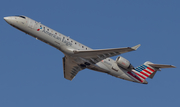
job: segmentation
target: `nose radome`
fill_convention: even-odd
[[[8,20],[10,18],[8,17],[4,17],[4,20]]]
[[[10,21],[10,17],[4,17],[4,20],[9,23]]]

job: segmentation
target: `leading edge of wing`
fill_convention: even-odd
[[[75,53],[73,54],[78,54],[82,55],[87,54],[89,55],[94,54],[100,54],[109,53],[118,52],[120,54],[128,52],[137,50],[141,45],[139,44],[137,45],[132,47],[118,48],[108,49],[104,49],[90,50],[76,50],[72,51]]]

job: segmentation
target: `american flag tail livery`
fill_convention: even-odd
[[[138,76],[138,80],[143,83],[147,77],[151,78],[152,79],[157,71],[161,71],[160,68],[175,68],[175,66],[169,65],[158,64],[154,64],[148,61],[146,62],[142,65],[139,66],[132,70],[132,72],[133,72]]]

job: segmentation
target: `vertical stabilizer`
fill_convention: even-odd
[[[148,79],[148,77],[152,79],[158,70],[159,72],[160,70],[160,68],[175,68],[175,66],[171,65],[156,64],[154,64],[151,62],[148,61],[146,62],[142,65],[139,66],[132,70],[141,80],[142,81],[144,81],[147,77]]]
[[[157,69],[154,68],[149,65],[150,64],[154,64],[148,61],[144,63],[144,64],[137,67],[133,70],[134,74],[135,72],[139,78],[143,81],[148,77],[152,75],[154,73],[156,73]]]

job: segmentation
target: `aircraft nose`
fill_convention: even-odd
[[[4,19],[5,21],[9,19],[9,17],[4,17]]]
[[[4,17],[4,20],[8,23],[10,23],[10,19],[11,21],[10,17]]]

